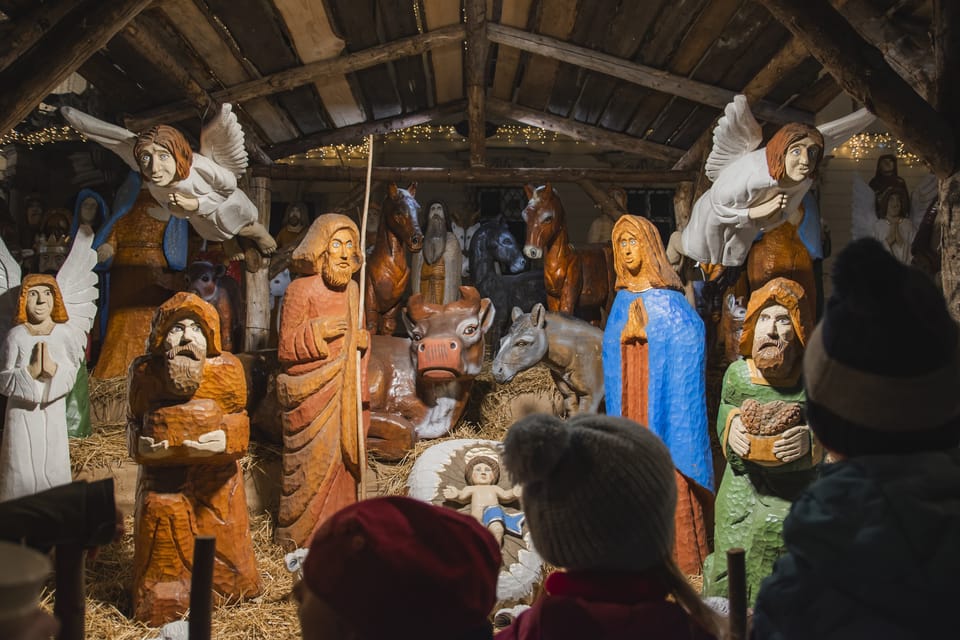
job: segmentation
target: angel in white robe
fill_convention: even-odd
[[[877,240],[895,257],[904,264],[912,264],[912,246],[915,234],[924,214],[938,195],[938,184],[935,176],[931,174],[921,181],[911,196],[902,185],[894,184],[876,193],[860,176],[855,174],[853,181],[851,212],[851,234],[853,240],[865,237],[871,237]]]
[[[75,383],[97,307],[97,275],[93,272],[98,254],[92,249],[93,233],[89,226],[83,225],[79,229],[72,249],[56,277],[42,274],[29,274],[20,282],[20,268],[4,244],[0,242],[0,315],[4,321],[12,316],[14,326],[3,333],[0,357],[0,393],[8,397],[4,431],[0,445],[0,501],[27,496],[71,481],[71,474],[66,417],[66,397]]]
[[[874,116],[864,109],[834,121],[815,127],[800,123],[788,123],[774,135],[765,147],[756,149],[762,140],[762,130],[751,113],[745,97],[739,94],[726,108],[714,131],[712,149],[705,166],[705,174],[714,183],[694,204],[690,221],[682,235],[683,254],[701,263],[737,267],[744,265],[751,246],[758,235],[788,221],[798,225],[802,219],[801,200],[811,186],[825,149],[830,150],[873,121]]]
[[[61,113],[71,126],[115,153],[131,167],[141,173],[150,192],[163,209],[150,213],[162,221],[171,215],[188,220],[200,236],[208,241],[228,243],[227,255],[239,255],[239,249],[231,243],[236,235],[254,240],[262,253],[269,255],[276,251],[276,242],[265,227],[259,223],[258,209],[238,186],[237,177],[247,168],[248,160],[244,144],[244,135],[230,104],[223,104],[218,115],[202,128],[199,153],[194,153],[183,135],[175,128],[165,125],[158,125],[139,135],[123,128],[103,121],[70,107],[61,107]]]

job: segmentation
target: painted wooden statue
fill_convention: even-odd
[[[756,597],[761,580],[772,572],[774,562],[783,552],[782,526],[793,500],[815,479],[823,454],[805,420],[805,396],[801,379],[803,352],[813,326],[804,290],[794,281],[778,277],[751,294],[740,347],[743,358],[730,365],[724,376],[717,430],[728,463],[717,495],[714,552],[704,565],[704,594],[725,597],[728,589],[726,550],[739,546],[746,550],[747,593],[751,604]]]
[[[614,296],[613,271],[613,260],[609,245],[592,245],[582,248],[574,248],[569,239],[563,206],[555,190],[548,183],[535,189],[531,184],[524,187],[528,202],[522,214],[527,230],[524,253],[529,259],[544,259],[544,280],[547,296],[548,310],[572,315],[576,313],[601,327],[603,313],[607,310]]]
[[[68,123],[87,137],[113,151],[133,169],[139,171],[145,180],[148,188],[161,209],[155,216],[164,220],[170,215],[187,220],[203,239],[214,242],[231,242],[237,235],[252,240],[263,254],[272,254],[276,249],[276,241],[258,221],[259,214],[256,207],[238,186],[237,180],[247,167],[248,159],[244,144],[244,134],[230,104],[224,103],[214,118],[204,126],[201,132],[199,153],[194,153],[181,132],[167,125],[158,125],[138,134],[100,120],[70,107],[61,107],[61,112]],[[225,250],[228,256],[239,255],[238,245]]]
[[[423,239],[418,220],[420,206],[416,199],[416,183],[411,184],[407,189],[400,189],[392,182],[380,208],[380,221],[375,242],[369,257],[366,272],[365,309],[367,329],[372,333],[390,335],[395,331],[403,297],[406,293],[411,273],[405,252],[416,253],[422,250]]]
[[[281,228],[275,239],[277,244],[278,250],[282,251],[293,246],[301,237],[302,233],[310,221],[307,205],[303,202],[296,202],[288,205],[285,211],[281,224]]]
[[[9,318],[13,326],[2,331],[2,361],[0,365],[0,392],[7,397],[4,431],[0,445],[0,501],[31,495],[55,486],[69,483],[72,479],[67,436],[67,396],[74,387],[96,311],[97,296],[96,253],[92,248],[93,236],[90,227],[80,226],[71,252],[57,275],[33,274],[21,278],[21,268],[0,239],[0,318],[5,324]]]
[[[366,378],[368,333],[359,323],[359,288],[352,278],[362,265],[359,230],[349,217],[328,212],[314,220],[304,239],[293,254],[291,270],[303,274],[288,285],[281,312],[278,357],[282,372],[277,379],[277,394],[282,407],[283,451],[282,489],[276,534],[277,542],[286,547],[307,547],[318,526],[339,509],[357,500],[357,483],[364,460],[359,459],[357,394],[366,391]],[[358,361],[357,352],[362,350],[364,357]],[[364,409],[363,421],[369,421]]]
[[[877,240],[893,255],[904,264],[912,264],[912,246],[916,232],[925,214],[938,197],[938,184],[935,176],[929,175],[919,183],[913,194],[909,194],[902,181],[872,179],[870,184],[888,185],[879,190],[872,189],[858,174],[853,177],[853,185],[851,209],[852,217],[851,235],[854,240],[864,237],[871,237]]]
[[[462,208],[453,210],[451,224],[451,230],[456,239],[461,251],[461,276],[464,284],[472,284],[472,271],[469,260],[469,251],[473,237],[480,224],[479,218],[480,214],[479,210]]]
[[[703,322],[686,300],[679,278],[669,263],[657,229],[648,219],[625,214],[615,224],[612,238],[617,278],[617,292],[604,333],[603,352],[607,415],[626,417],[648,427],[662,439],[670,450],[675,465],[678,494],[675,528],[675,557],[679,567],[689,575],[698,574],[709,551],[707,524],[712,518],[713,468],[707,422],[705,395],[705,332]]]
[[[829,151],[872,122],[874,116],[864,109],[834,121],[815,127],[801,123],[790,123],[781,128],[763,148],[757,148],[762,140],[762,130],[750,111],[746,98],[739,94],[726,108],[713,133],[713,146],[703,171],[714,184],[694,203],[690,221],[682,235],[683,253],[700,263],[736,267],[742,266],[757,235],[789,220],[797,227],[802,217],[799,205],[812,183],[825,150]]]
[[[422,252],[412,254],[412,293],[422,293],[426,301],[432,304],[441,304],[454,301],[458,295],[461,282],[461,266],[462,254],[456,238],[451,231],[445,205],[437,200],[428,204],[426,222],[423,226],[424,238]]]
[[[604,376],[602,356],[603,331],[585,321],[558,313],[549,312],[538,302],[528,314],[518,307],[514,307],[511,314],[512,324],[508,333],[503,338],[492,365],[492,375],[499,384],[508,383],[519,373],[541,362],[547,366],[564,401],[564,412],[567,417],[583,412],[597,413],[604,398]]]
[[[219,320],[215,309],[193,293],[179,292],[157,308],[145,352],[130,367],[128,382],[129,402],[128,439],[131,456],[140,464],[135,517],[133,575],[133,614],[136,619],[155,627],[181,617],[189,607],[194,537],[204,535],[217,537],[213,585],[219,596],[233,600],[257,596],[261,588],[250,532],[240,459],[246,455],[249,441],[249,420],[246,412],[247,392],[243,366],[235,356],[221,349]]]
[[[197,294],[217,310],[220,321],[220,332],[223,350],[232,352],[239,351],[243,333],[242,306],[240,288],[236,281],[226,275],[226,268],[222,265],[204,261],[195,261],[189,266],[185,275],[186,285],[185,290]]]
[[[458,422],[466,407],[473,381],[482,369],[484,353],[484,337],[492,325],[495,310],[490,300],[481,297],[474,287],[461,286],[459,300],[445,305],[435,305],[424,302],[421,293],[410,297],[403,319],[410,338],[373,336],[370,366],[371,422],[368,449],[387,459],[400,459],[411,449],[417,438],[435,438],[443,436]]]

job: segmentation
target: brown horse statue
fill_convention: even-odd
[[[536,188],[529,184],[524,187],[528,202],[522,214],[527,230],[524,253],[530,259],[544,259],[544,279],[548,310],[581,317],[600,327],[615,294],[612,245],[595,244],[577,248],[570,243],[562,203],[550,183]]]
[[[406,189],[398,188],[395,183],[391,183],[380,210],[380,221],[373,249],[367,260],[365,304],[366,328],[373,334],[392,335],[396,328],[401,301],[407,289],[411,271],[407,261],[406,252],[416,253],[422,250],[424,238],[418,222],[420,205],[415,198],[417,183],[413,183]]]

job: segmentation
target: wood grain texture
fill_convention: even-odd
[[[497,52],[497,62],[494,69],[493,84],[491,95],[502,100],[512,101],[521,57],[521,53],[518,49],[504,45],[499,45]],[[508,26],[525,30],[530,20],[530,14],[533,0],[504,0],[499,23]]]
[[[464,98],[463,59],[463,48],[461,43],[456,43],[443,47],[438,47],[430,52],[433,73],[435,100],[437,105]],[[424,26],[428,32],[444,27],[461,23],[460,2],[445,0],[423,0]]]
[[[558,60],[540,55],[529,57],[517,94],[517,103],[539,110],[545,108],[554,84],[560,65]],[[536,28],[537,33],[562,41],[569,38],[574,26],[580,3],[579,0],[542,0],[539,10],[540,15]]]

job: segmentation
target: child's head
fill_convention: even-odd
[[[673,549],[676,488],[673,464],[668,449],[650,430],[630,420],[600,415],[583,414],[566,421],[547,415],[530,415],[513,425],[505,438],[503,460],[506,469],[523,490],[522,504],[535,547],[545,560],[559,567],[577,570],[641,571],[670,561]]]
[[[469,458],[465,466],[464,474],[467,485],[494,485],[499,483],[501,470],[498,460],[488,455],[479,454]]]

